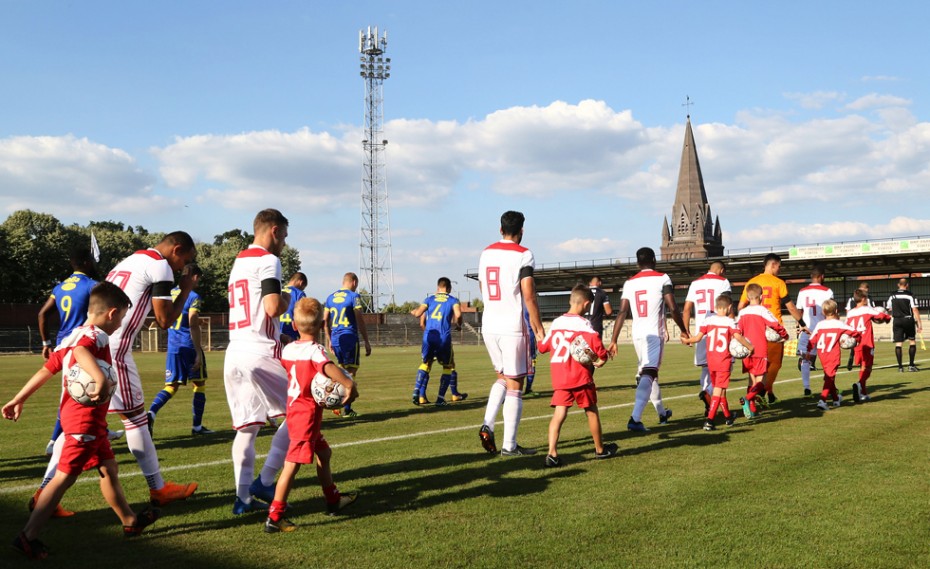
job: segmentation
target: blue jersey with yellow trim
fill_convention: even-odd
[[[287,285],[282,288],[282,292],[290,294],[290,302],[287,311],[279,317],[281,329],[281,333],[285,334],[295,339],[299,339],[299,332],[293,328],[293,319],[294,309],[298,301],[306,296],[304,291],[296,287]]]
[[[361,308],[361,300],[359,294],[348,289],[340,289],[330,295],[327,299],[325,305],[326,317],[328,320],[333,336],[336,336],[349,333],[357,335],[357,327],[355,314],[355,310]]]
[[[55,287],[50,296],[54,301],[60,317],[60,327],[56,337],[56,346],[75,329],[86,321],[90,293],[91,289],[98,283],[84,273],[79,271],[74,273]]]
[[[446,293],[436,293],[426,297],[422,304],[426,306],[426,324],[424,332],[428,335],[430,331],[435,331],[439,333],[444,340],[451,335],[452,322],[454,317],[454,307],[460,304],[458,299],[450,294]]]
[[[176,352],[181,348],[195,348],[193,340],[191,336],[189,316],[190,311],[194,311],[199,312],[201,308],[201,298],[196,292],[191,291],[185,303],[181,314],[172,326],[168,330],[168,352]],[[180,292],[180,287],[174,287],[171,292],[172,300],[176,299]]]

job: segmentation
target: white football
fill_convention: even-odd
[[[781,337],[778,332],[774,329],[766,326],[766,340],[769,342],[778,343],[785,342],[786,339]]]
[[[340,384],[331,380],[331,379],[321,372],[316,374],[311,383],[311,394],[314,400],[322,407],[326,409],[334,409],[342,407],[342,403],[346,394],[345,388]],[[349,377],[349,374],[344,370],[340,370]]]
[[[573,359],[584,365],[590,365],[596,358],[596,356],[583,336],[578,335],[574,338],[570,346],[570,353]]]
[[[729,345],[729,351],[732,357],[739,359],[743,359],[749,356],[751,351],[747,348],[735,338],[732,338]]]
[[[70,367],[66,381],[66,388],[68,393],[74,401],[82,405],[95,406],[108,403],[110,397],[115,389],[117,382],[116,374],[110,365],[99,359],[95,361],[103,372],[109,388],[107,393],[97,401],[91,401],[91,397],[96,396],[96,383],[93,378],[76,364]]]
[[[854,337],[847,334],[842,334],[839,340],[840,347],[844,349],[852,349],[856,347],[858,342]]]

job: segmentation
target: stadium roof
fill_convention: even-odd
[[[735,285],[739,285],[763,271],[765,255],[774,251],[782,257],[782,266],[779,276],[786,281],[809,279],[812,266],[817,263],[825,265],[827,279],[841,278],[847,280],[894,278],[907,275],[920,276],[930,272],[930,237],[912,237],[859,242],[848,242],[738,250],[720,257],[666,260],[659,260],[655,270],[667,273],[676,286],[686,286],[695,278],[705,273],[711,262],[720,260],[726,264],[726,277]],[[534,274],[538,293],[565,292],[580,282],[587,283],[592,276],[600,276],[605,290],[618,290],[627,279],[638,271],[634,258],[610,258],[583,261],[537,264]],[[470,269],[464,277],[477,280],[477,269]]]

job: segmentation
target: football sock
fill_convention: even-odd
[[[260,426],[256,425],[240,429],[236,433],[232,447],[232,459],[234,470],[234,476],[237,484],[236,495],[242,502],[247,503],[251,502],[250,488],[254,476],[255,450],[254,445]]]
[[[272,439],[270,448],[260,473],[261,483],[266,486],[275,485],[275,479],[278,473],[283,466],[289,445],[289,436],[288,425],[285,420],[279,427]]]
[[[164,389],[159,392],[155,397],[149,410],[153,415],[157,415],[158,411],[171,399],[176,392],[177,388],[173,385],[166,385]]]
[[[132,417],[128,417],[122,420],[124,426],[127,445],[137,462],[148,484],[150,489],[160,489],[165,485],[162,477],[155,447],[148,429],[148,415],[144,412]]]
[[[51,456],[44,474],[42,482],[40,485],[40,489],[44,488],[52,479],[55,475],[62,452],[65,440],[63,436],[59,436],[55,441],[52,456]]]
[[[496,418],[499,411],[504,402],[507,391],[505,380],[499,379],[492,386],[489,395],[483,424],[493,431]]]
[[[59,435],[61,435],[63,431],[61,424],[60,415],[57,419],[55,424],[53,428],[52,434],[49,440],[54,441],[58,439]]]
[[[721,408],[725,418],[730,419],[732,416],[728,406],[728,402],[725,396],[720,396],[720,408]]]
[[[442,374],[440,378],[440,382],[438,391],[437,400],[444,400],[446,392],[450,384],[451,380],[451,376],[446,374]]]
[[[322,488],[322,491],[324,495],[324,498],[327,504],[331,504],[338,503],[340,499],[340,494],[335,484]]]
[[[417,398],[424,394],[425,390],[424,386],[429,378],[428,366],[425,363],[420,365],[419,369],[418,369],[413,392],[412,397]]]
[[[457,372],[453,369],[450,376],[450,382],[449,384],[452,395],[457,396],[459,395],[457,384]]]
[[[910,345],[908,354],[909,356],[909,365],[913,367],[914,365],[917,347],[916,345]]]
[[[634,406],[631,416],[635,422],[641,422],[642,415],[645,407],[649,400],[652,389],[652,385],[653,381],[651,377],[647,375],[641,375],[639,381],[636,391]]]
[[[523,405],[522,394],[519,390],[507,390],[503,405],[504,431],[503,449],[514,449],[517,444],[517,433],[519,422],[521,418]]]
[[[272,520],[273,522],[278,523],[284,516],[287,506],[286,502],[282,502],[277,500],[273,500],[269,507],[268,514],[268,518]]]
[[[658,380],[651,381],[650,400],[655,408],[660,417],[664,417],[666,413],[662,400],[661,391]]]
[[[902,347],[900,346],[896,346],[895,349],[895,353],[898,365],[899,368],[903,366],[902,361]]]
[[[199,427],[202,425],[202,421],[205,409],[206,397],[205,390],[205,386],[203,382],[194,382],[192,402],[193,427]]]
[[[426,393],[429,380],[430,379],[428,373],[423,379],[422,384],[421,382],[419,393],[419,397],[424,398],[426,397]]]
[[[714,419],[720,404],[720,396],[713,396],[711,400],[710,409],[709,408],[707,419],[712,421]]]
[[[535,378],[535,373],[531,373],[526,376],[525,383],[525,392],[531,392],[532,390],[533,383]]]
[[[811,362],[805,359],[801,361],[801,373],[802,381],[804,389],[810,389],[810,384]]]

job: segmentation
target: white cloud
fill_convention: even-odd
[[[866,110],[874,108],[893,107],[905,107],[911,105],[911,101],[904,98],[892,95],[884,95],[875,93],[871,93],[857,99],[846,105],[847,109],[858,111]]]
[[[900,216],[891,219],[886,223],[876,224],[858,221],[841,221],[806,224],[794,222],[788,222],[776,224],[767,224],[747,229],[725,233],[725,241],[739,243],[741,247],[750,245],[795,244],[875,239],[923,235],[930,235],[930,219],[918,219]]]
[[[553,246],[553,249],[561,253],[584,258],[591,258],[605,254],[615,255],[617,252],[626,250],[629,242],[616,240],[608,238],[574,238],[559,243]]]
[[[785,93],[784,96],[789,99],[798,101],[802,108],[809,109],[820,109],[831,103],[838,103],[845,99],[845,94],[833,91],[817,91],[809,93],[801,93],[795,92]]]
[[[900,77],[885,75],[877,75],[871,76],[867,75],[862,77],[860,81],[867,82],[889,82],[900,81]]]
[[[153,193],[154,176],[142,170],[134,158],[124,151],[70,135],[62,136],[19,136],[0,139],[0,208],[8,213],[27,208],[69,218],[103,219],[129,213],[164,211],[179,204],[175,201]]]

